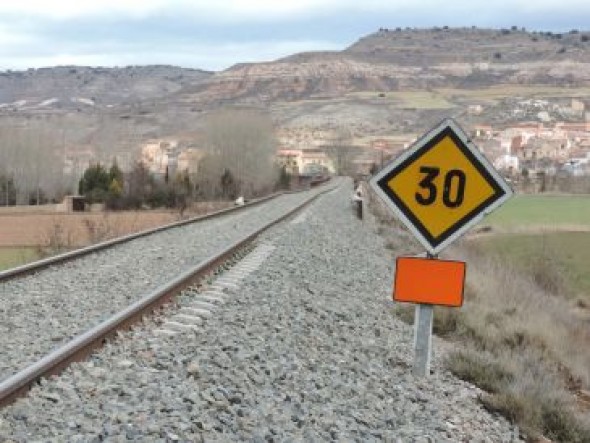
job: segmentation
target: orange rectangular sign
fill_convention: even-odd
[[[464,262],[412,257],[399,257],[396,262],[396,268],[393,297],[394,301],[460,307],[463,303],[463,297],[466,266]]]

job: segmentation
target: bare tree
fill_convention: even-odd
[[[53,185],[57,177],[63,170],[57,150],[56,135],[55,131],[48,123],[45,117],[24,119],[4,119],[0,125],[0,154],[1,174],[11,178],[17,190],[16,200],[18,204],[28,204],[31,200],[40,203],[45,199],[41,196],[53,196],[54,189]]]
[[[336,175],[354,175],[355,171],[354,165],[354,161],[360,152],[360,148],[352,144],[352,136],[349,130],[342,128],[338,129],[334,138],[331,142],[322,147],[333,163]]]
[[[208,151],[199,168],[199,185],[206,186],[210,192],[219,194],[221,183],[221,177],[229,173],[233,177],[237,191],[240,195],[253,196],[268,188],[272,187],[278,176],[278,171],[274,163],[276,144],[272,122],[269,116],[257,110],[247,109],[225,109],[209,115],[205,123],[204,134],[204,143]]]

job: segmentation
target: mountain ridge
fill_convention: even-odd
[[[556,86],[590,86],[590,33],[573,30],[566,34],[533,33],[519,29],[439,28],[400,30],[383,29],[363,37],[342,51],[321,51],[297,53],[271,62],[241,63],[211,76],[198,86],[199,92],[196,98],[208,102],[218,100],[238,100],[255,97],[265,100],[298,100],[320,96],[333,97],[348,93],[364,91],[384,92],[403,89],[427,89],[433,87],[474,88],[503,84],[542,84]]]
[[[439,27],[420,29],[382,29],[362,37],[342,51],[320,51],[296,53],[273,61],[254,63],[239,63],[223,71],[214,72],[163,65],[133,66],[118,68],[67,66],[0,72],[0,108],[13,110],[84,109],[88,107],[126,105],[156,100],[165,103],[188,103],[201,108],[223,104],[260,104],[321,98],[334,98],[365,91],[381,93],[404,90],[427,90],[431,88],[482,88],[502,84],[531,85],[546,85],[562,87],[590,87],[590,32],[574,30],[567,33],[531,32],[515,27],[507,29],[455,28]]]

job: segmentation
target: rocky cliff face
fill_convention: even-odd
[[[212,76],[201,84],[196,98],[206,101],[298,99],[339,96],[346,93],[364,91],[382,91],[436,87],[476,88],[499,84],[545,84],[555,86],[590,86],[590,34],[573,31],[567,34],[531,33],[521,30],[438,29],[422,30],[383,30],[361,39],[344,51],[297,54],[274,62],[238,65]]]

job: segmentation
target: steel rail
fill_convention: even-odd
[[[170,229],[222,216],[234,212],[255,206],[285,194],[281,192],[272,194],[252,201],[242,206],[238,206],[227,208],[221,210],[179,221],[170,223],[157,227],[122,236],[109,240],[39,260],[3,271],[0,271],[0,282],[27,275],[56,264],[62,263],[79,258],[83,256],[143,237],[147,236]]]
[[[141,299],[89,330],[75,337],[64,345],[46,355],[36,362],[11,376],[0,383],[0,407],[4,407],[24,395],[40,380],[59,373],[68,367],[70,363],[83,360],[95,350],[100,347],[110,338],[114,337],[117,331],[126,329],[168,302],[184,289],[193,285],[229,259],[237,252],[255,240],[260,234],[289,217],[325,193],[336,188],[331,187],[316,194],[283,215],[248,234],[216,254],[206,259],[169,282],[160,286]]]

